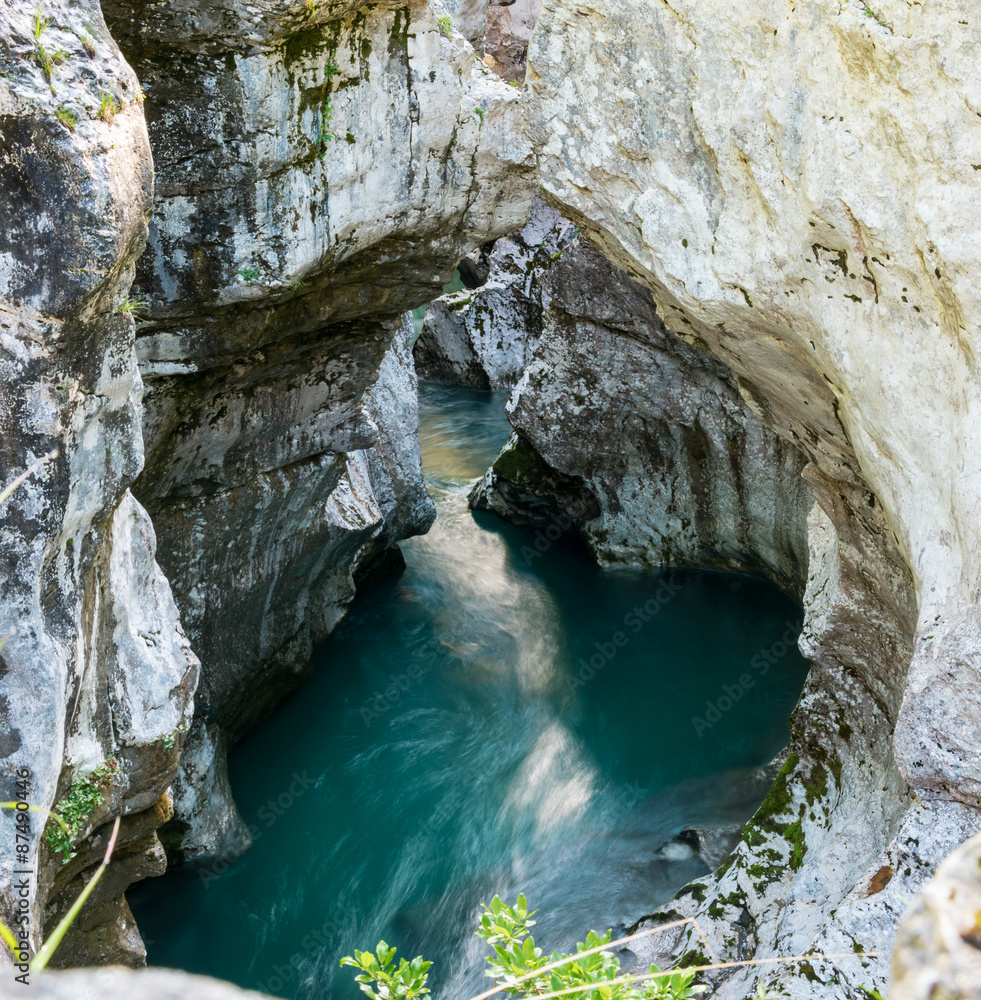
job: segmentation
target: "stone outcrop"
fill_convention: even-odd
[[[460,32],[501,78],[507,81],[523,79],[527,49],[532,29],[541,7],[541,0],[434,0],[434,7],[438,16],[449,17],[452,30]]]
[[[546,199],[585,229],[605,254],[651,292],[668,329],[727,365],[743,397],[765,423],[807,458],[804,474],[819,502],[809,521],[809,568],[803,648],[815,664],[795,722],[789,765],[725,871],[690,890],[675,909],[697,913],[723,957],[889,951],[899,909],[950,849],[978,825],[981,709],[977,702],[980,478],[973,458],[981,391],[974,358],[978,310],[976,165],[981,159],[981,99],[974,67],[981,31],[964,2],[947,0],[928,9],[886,0],[872,8],[853,1],[832,9],[813,0],[777,8],[704,2],[640,7],[625,0],[601,0],[588,4],[546,2],[531,45],[525,94]],[[732,973],[719,987],[719,997],[744,997],[758,979],[792,997],[858,997],[860,983],[885,989],[888,961],[816,959],[784,971]],[[700,947],[687,933],[678,949]]]
[[[487,24],[484,42],[485,46],[485,61],[497,74],[510,83],[523,83],[527,66],[527,54],[532,32],[542,7],[542,0],[515,0],[510,5],[490,6],[487,12]]]
[[[427,305],[423,328],[414,348],[415,365],[420,377],[435,381],[472,385],[478,388],[497,388],[516,385],[535,352],[540,335],[548,272],[576,236],[576,228],[536,197],[526,227],[496,241],[487,256],[488,273],[480,287],[445,294]]]
[[[224,749],[301,680],[314,644],[329,633],[354,595],[354,571],[367,572],[402,536],[426,530],[434,515],[420,481],[411,377],[385,378],[373,402],[368,399],[379,374],[406,359],[386,354],[405,311],[436,294],[463,253],[524,223],[531,195],[531,153],[518,131],[518,95],[486,70],[462,36],[445,37],[429,4],[320,3],[314,6],[268,2],[255,18],[235,17],[239,4],[227,3],[217,13],[188,18],[180,8],[106,3],[115,33],[143,83],[158,186],[147,251],[140,261],[133,294],[149,305],[137,330],[137,349],[146,386],[144,427],[147,461],[135,491],[152,515],[160,541],[160,557],[203,669],[194,727],[175,795],[176,817],[169,842],[186,856],[240,849],[245,834],[228,800]]]
[[[28,900],[33,947],[85,884],[116,816],[124,817],[116,859],[64,946],[62,961],[139,963],[143,950],[122,893],[131,881],[163,870],[162,824],[173,852],[199,856],[245,842],[227,787],[225,747],[299,681],[312,645],[335,625],[361,580],[394,558],[393,544],[432,518],[419,476],[405,311],[437,295],[460,258],[525,224],[536,157],[547,202],[582,229],[623,274],[611,271],[585,246],[561,257],[532,296],[543,330],[512,407],[517,433],[481,489],[482,502],[531,522],[568,512],[603,564],[678,562],[754,569],[802,595],[807,614],[801,645],[813,664],[781,775],[727,863],[676,898],[667,913],[697,916],[716,955],[731,958],[813,955],[784,969],[719,973],[716,996],[741,1000],[760,983],[790,998],[860,998],[862,983],[884,990],[899,911],[953,848],[981,825],[979,385],[977,368],[981,30],[965,0],[741,6],[710,0],[643,6],[623,0],[543,0],[521,95],[475,59],[474,46],[510,80],[521,80],[535,0],[488,10],[487,0],[372,2],[365,0],[104,0],[13,1],[0,15],[0,479],[31,475],[2,505],[0,635],[15,627],[0,655],[0,774],[5,802],[25,793],[36,806],[26,855],[0,855],[0,918],[13,923],[15,863],[38,872]],[[974,844],[950,861],[911,912],[895,963],[897,987],[915,995],[971,966]],[[64,802],[88,803],[60,851],[42,837],[42,811]],[[698,955],[703,943],[687,930],[648,949],[662,965]],[[465,337],[491,384],[487,354],[471,325]],[[117,973],[98,995],[132,994],[132,979]],[[155,974],[137,981],[166,994],[185,987]],[[76,987],[71,976],[41,985],[54,997]],[[9,844],[16,816],[0,811]]]
[[[0,549],[3,553],[0,631],[16,628],[0,658],[0,797],[5,803],[22,798],[42,810],[30,815],[30,849],[15,852],[15,813],[0,812],[5,847],[0,854],[0,918],[12,925],[15,914],[14,867],[36,872],[30,886],[31,946],[38,946],[42,924],[54,924],[97,859],[84,838],[119,814],[125,815],[120,855],[100,887],[101,921],[114,942],[103,941],[92,920],[78,924],[63,948],[78,961],[140,961],[143,948],[126,931],[128,912],[122,893],[129,881],[158,870],[156,830],[166,810],[159,803],[175,774],[182,727],[190,720],[199,665],[183,633],[168,582],[155,561],[156,539],[150,519],[129,490],[144,461],[140,419],[141,381],[134,349],[134,318],[126,295],[143,246],[154,181],[138,81],[105,28],[98,2],[33,4],[7,4],[0,15],[0,216],[0,477],[6,485],[43,456],[57,452],[0,507]],[[95,772],[101,802],[72,826],[65,848],[79,851],[70,862],[41,840],[44,812]]]
[[[115,861],[60,952],[68,962],[142,962],[142,946],[121,892],[129,882],[163,870],[160,824],[175,857],[241,846],[244,836],[227,788],[226,746],[300,680],[312,646],[338,622],[359,580],[396,560],[395,541],[431,523],[415,442],[415,392],[404,312],[438,293],[463,254],[524,224],[532,195],[533,157],[519,129],[519,94],[492,75],[460,33],[442,34],[429,3],[318,2],[104,3],[118,47],[96,2],[7,5],[1,17],[0,136],[0,332],[3,483],[57,450],[3,506],[4,588],[0,600],[0,628],[19,628],[2,653],[0,719],[6,800],[17,798],[16,770],[30,770],[29,800],[44,810],[61,797],[96,802],[72,835],[77,857],[62,866],[60,853],[40,847],[41,824],[32,813],[32,848],[25,860],[40,876],[31,899],[33,944],[78,892],[116,814],[125,817]],[[7,894],[0,915],[11,922],[14,899]],[[4,854],[5,893],[14,861]]]
[[[31,978],[30,995],[41,1000],[137,1000],[185,1000],[189,997],[199,1000],[259,1000],[266,995],[236,988],[230,984],[206,977],[187,974],[171,970],[147,969],[137,971],[118,967],[55,973]],[[0,980],[0,996],[18,997],[24,995],[24,987],[19,984],[10,984],[8,976]]]
[[[981,945],[978,915],[981,911],[981,836],[975,836],[944,861],[933,879],[905,911],[896,939],[891,987],[893,996],[908,1000],[929,1000],[938,996],[957,1000],[976,1000],[981,994]]]
[[[649,291],[614,268],[582,237],[548,270],[534,303],[543,335],[507,409],[515,433],[471,497],[473,505],[524,523],[559,522],[568,517],[601,565],[685,565],[754,571],[801,595],[807,571],[806,515],[814,499],[801,476],[803,457],[750,412],[725,366],[667,331],[658,317]]]

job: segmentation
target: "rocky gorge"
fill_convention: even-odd
[[[114,817],[125,817],[111,871],[59,953],[63,965],[141,964],[144,952],[123,892],[174,861],[244,850],[248,841],[224,773],[226,748],[302,681],[311,648],[338,624],[361,582],[397,560],[397,540],[428,529],[434,514],[419,471],[409,310],[437,297],[461,258],[493,243],[487,284],[433,305],[415,355],[421,372],[487,386],[517,384],[508,409],[514,433],[471,501],[522,524],[571,523],[600,565],[721,567],[764,575],[804,604],[802,649],[812,665],[779,778],[716,874],[689,885],[646,925],[689,915],[700,923],[637,953],[660,964],[808,955],[807,962],[715,972],[713,996],[864,997],[863,986],[888,991],[893,940],[911,898],[894,961],[893,997],[977,996],[970,875],[981,847],[968,840],[979,828],[978,580],[977,163],[981,161],[981,97],[973,70],[981,39],[964,2],[730,7],[712,0],[643,6],[614,0],[533,4],[308,2],[14,3],[0,13],[0,302],[4,482],[51,456],[3,506],[4,577],[1,693],[4,799],[16,799],[22,770],[40,810],[102,791],[60,850],[30,824],[32,947],[67,908],[99,857]],[[84,972],[45,985],[51,996],[77,996]],[[148,997],[180,989],[156,972],[145,981]],[[14,854],[3,854],[4,885],[13,886]],[[5,918],[17,915],[13,889],[4,890]]]

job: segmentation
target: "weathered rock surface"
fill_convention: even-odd
[[[547,274],[576,235],[576,228],[536,197],[526,227],[497,241],[488,255],[486,282],[479,287],[450,293],[432,301],[427,308],[422,332],[413,349],[418,375],[429,380],[472,385],[478,388],[499,388],[516,384],[536,351],[541,330],[543,306],[547,300]]]
[[[132,970],[124,968],[110,967],[105,969],[50,973],[30,979],[29,995],[46,1000],[189,1000],[258,1000],[266,995],[240,989],[218,980],[170,970],[154,969]],[[20,997],[26,993],[23,985],[10,983],[10,977],[5,976],[0,979],[0,996]]]
[[[944,861],[933,880],[923,889],[904,914],[897,936],[893,963],[892,996],[906,1000],[928,1000],[939,997],[955,1000],[977,1000],[981,995],[981,945],[978,915],[981,911],[981,836],[975,836]]]
[[[156,169],[157,195],[147,251],[140,260],[134,293],[149,304],[136,344],[147,389],[144,423],[147,463],[136,489],[158,529],[161,561],[203,668],[195,721],[175,795],[176,818],[167,845],[188,857],[240,849],[247,836],[229,800],[223,760],[227,745],[301,681],[314,643],[329,634],[354,595],[354,577],[385,561],[397,539],[427,529],[434,513],[423,489],[414,435],[416,398],[403,344],[388,354],[404,311],[437,294],[462,254],[524,223],[532,194],[530,149],[518,130],[518,94],[491,75],[459,33],[444,37],[429,3],[317,3],[225,3],[190,13],[179,3],[119,5],[107,0],[107,17],[147,91],[146,110]]]
[[[532,31],[542,8],[542,0],[515,0],[510,5],[490,6],[487,12],[487,26],[484,40],[485,52],[485,62],[500,76],[508,82],[523,83],[527,67],[527,54]]]
[[[55,447],[60,453],[3,507],[4,582],[0,627],[17,624],[0,672],[5,799],[16,798],[16,769],[30,769],[30,801],[44,809],[102,763],[101,800],[75,835],[79,855],[64,867],[44,849],[32,901],[32,944],[82,885],[115,814],[128,817],[113,867],[62,949],[67,962],[140,962],[143,951],[122,894],[129,881],[161,871],[165,860],[155,830],[171,813],[161,806],[186,740],[186,763],[173,791],[179,815],[168,831],[171,847],[203,853],[243,839],[224,776],[224,747],[298,681],[312,643],[332,629],[354,592],[354,577],[388,561],[397,538],[427,528],[433,512],[422,486],[414,433],[414,380],[401,314],[439,291],[461,254],[524,223],[532,194],[530,150],[516,127],[518,95],[481,65],[463,36],[443,37],[429,4],[348,3],[259,2],[114,4],[104,6],[139,80],[116,47],[96,3],[31,5],[16,2],[1,14],[0,136],[0,328],[2,477],[5,484]],[[207,663],[194,728],[185,736],[200,667],[178,617]],[[39,822],[25,863],[38,867]],[[158,192],[147,239],[155,165]],[[3,855],[5,891],[14,861]],[[13,899],[5,894],[2,917],[11,919]]]
[[[46,811],[80,778],[107,762],[110,770],[99,806],[72,831],[80,854],[68,865],[42,842],[39,813],[29,813],[31,838],[26,854],[15,851],[15,813],[0,810],[4,848],[0,853],[0,918],[11,925],[14,915],[13,868],[30,868],[31,946],[37,946],[42,927],[59,919],[69,897],[62,892],[96,860],[83,842],[93,829],[124,813],[124,828],[139,828],[102,883],[99,906],[64,946],[81,961],[142,960],[140,938],[126,932],[127,910],[121,893],[133,878],[155,873],[152,859],[137,864],[134,855],[159,849],[154,830],[165,816],[156,806],[174,776],[178,754],[174,734],[190,717],[199,664],[181,628],[168,582],[155,562],[156,541],[150,519],[128,490],[144,461],[140,421],[141,382],[133,346],[133,318],[126,301],[136,259],[144,248],[153,170],[136,78],[107,32],[98,2],[7,3],[0,12],[0,266],[0,480],[7,484],[47,453],[59,452],[0,507],[0,550],[3,554],[0,632],[16,627],[0,658],[0,796],[4,802],[20,797]],[[103,949],[105,936],[128,944],[121,950]],[[115,95],[108,109],[101,95]]]
[[[480,55],[494,53],[487,62],[499,76],[508,81],[518,78],[501,71],[510,69],[526,54],[528,42],[534,22],[541,5],[540,0],[432,0],[438,16],[449,17],[452,31],[459,31]],[[513,27],[510,13],[515,12]],[[523,78],[524,68],[522,64],[521,73]]]
[[[803,457],[762,423],[743,401],[726,367],[668,332],[656,314],[651,293],[612,266],[582,238],[548,271],[533,303],[543,332],[532,360],[507,407],[515,433],[475,491],[471,503],[529,524],[568,515],[601,565],[686,565],[747,570],[766,575],[791,592],[802,593],[807,570],[806,517],[814,498],[801,476]]]
[[[981,93],[975,71],[981,28],[960,0],[923,7],[885,0],[873,11],[859,3],[748,7],[712,0],[640,7],[622,0],[562,4],[547,0],[531,45],[526,96],[546,199],[585,228],[613,261],[650,289],[668,328],[725,363],[760,418],[808,458],[807,476],[821,508],[812,515],[804,647],[815,666],[795,722],[792,767],[746,835],[729,869],[678,904],[695,909],[724,957],[890,949],[900,906],[949,850],[979,823],[981,708],[978,698],[981,476],[975,459],[981,394],[975,358],[979,308],[977,163],[981,162]],[[854,997],[861,982],[885,990],[888,961],[823,960],[761,977],[793,997]],[[719,987],[719,997],[744,997],[760,974],[740,971]]]

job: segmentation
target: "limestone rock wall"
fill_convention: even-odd
[[[224,748],[300,682],[314,643],[327,636],[354,595],[354,576],[391,557],[396,539],[427,529],[434,514],[422,485],[414,434],[415,396],[403,345],[388,353],[405,311],[439,292],[462,254],[523,224],[532,195],[530,148],[518,129],[518,94],[491,74],[458,31],[446,37],[429,2],[223,3],[189,10],[185,4],[117,4],[106,0],[107,14],[146,91],[146,114],[156,170],[157,198],[133,293],[148,305],[137,330],[137,351],[146,385],[144,428],[147,462],[135,490],[153,517],[160,541],[160,557],[203,669],[194,727],[176,791],[171,844],[187,857],[240,847],[245,834],[228,799]]]
[[[0,12],[0,262],[0,480],[6,485],[48,453],[58,452],[0,506],[0,632],[16,629],[0,653],[0,800],[24,799],[43,811],[29,813],[31,838],[24,853],[15,849],[15,812],[0,810],[0,917],[10,926],[17,915],[13,869],[30,869],[31,945],[37,946],[42,924],[57,921],[96,860],[87,836],[120,814],[124,815],[120,849],[89,915],[66,940],[64,954],[78,961],[141,961],[142,944],[125,930],[129,913],[121,893],[133,879],[158,872],[163,858],[155,832],[170,806],[164,795],[176,771],[181,729],[190,719],[199,666],[182,630],[168,582],[155,561],[156,539],[150,519],[129,490],[144,461],[139,409],[143,390],[134,347],[134,320],[126,299],[136,261],[143,248],[154,180],[138,82],[107,31],[96,1],[6,4]],[[102,803],[72,831],[77,856],[68,863],[41,840],[44,813],[77,782],[102,767]],[[102,95],[116,95],[108,111]]]
[[[430,380],[469,385],[479,388],[497,388],[516,385],[535,352],[541,330],[543,309],[548,297],[547,274],[576,236],[576,228],[536,196],[526,227],[495,242],[487,258],[489,272],[485,283],[477,288],[452,292],[435,299],[427,306],[423,328],[413,350],[419,376]]]
[[[955,1000],[975,1000],[981,993],[981,950],[978,946],[977,914],[981,908],[981,836],[975,836],[944,861],[933,880],[912,903],[905,914],[897,936],[893,966],[892,995],[909,1000],[926,1000],[930,997],[945,996]]]
[[[739,6],[704,0],[640,7],[622,0],[583,4],[546,1],[531,45],[526,96],[546,199],[589,232],[612,260],[651,290],[667,327],[728,365],[744,397],[766,423],[808,458],[807,475],[821,508],[813,518],[804,646],[815,665],[795,727],[795,764],[727,873],[687,898],[709,924],[717,919],[723,954],[785,955],[806,946],[829,951],[890,946],[898,907],[953,845],[978,823],[981,708],[977,703],[980,478],[975,458],[981,385],[976,368],[978,220],[976,166],[981,160],[981,94],[974,68],[981,38],[970,4],[948,0],[926,7],[884,0],[873,9],[860,3]],[[858,996],[860,982],[885,988],[887,962],[815,963],[790,975],[766,974],[791,996]],[[743,997],[755,973],[736,973],[718,995]],[[743,913],[750,936],[739,942],[730,920]]]
[[[485,60],[497,74],[509,82],[520,84],[524,81],[527,65],[527,54],[532,31],[542,8],[542,0],[515,0],[510,5],[490,6],[487,12],[487,26],[485,36]]]
[[[122,892],[131,881],[164,870],[159,827],[175,855],[211,852],[244,840],[224,774],[226,745],[299,682],[312,645],[340,619],[359,579],[397,559],[396,540],[429,527],[433,514],[419,471],[414,384],[403,313],[438,292],[462,254],[524,224],[532,195],[530,148],[517,127],[518,95],[489,72],[460,33],[441,34],[429,3],[318,2],[122,3],[97,3],[18,3],[0,13],[0,429],[2,484],[57,450],[0,509],[4,559],[0,630],[17,625],[0,662],[0,740],[5,800],[16,799],[18,769],[30,771],[29,801],[43,809],[92,780],[98,802],[74,834],[76,856],[66,864],[42,842],[36,813],[26,863],[38,870],[30,901],[34,942],[73,900],[104,845],[109,821],[125,814],[115,861],[59,953],[63,962],[142,962],[144,952]],[[13,921],[12,855],[4,853],[1,917]]]
[[[762,423],[744,403],[726,367],[668,332],[658,317],[649,291],[616,269],[582,237],[545,274],[535,303],[542,336],[507,409],[515,433],[473,494],[473,505],[498,511],[511,519],[535,523],[568,515],[601,565],[690,565],[758,572],[800,596],[807,573],[807,514],[814,498],[801,476],[803,457]]]

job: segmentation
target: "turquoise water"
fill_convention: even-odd
[[[589,929],[630,924],[707,869],[700,858],[667,842],[686,827],[747,819],[766,789],[746,770],[767,762],[786,742],[788,720],[806,676],[806,664],[784,640],[800,626],[796,607],[769,585],[746,577],[698,572],[602,573],[577,543],[563,538],[529,561],[536,533],[468,510],[465,495],[508,435],[503,393],[425,386],[421,390],[423,469],[440,514],[430,534],[404,543],[406,570],[360,594],[345,622],[319,650],[314,678],[231,752],[230,777],[236,800],[256,839],[251,851],[227,864],[175,872],[131,892],[131,904],[148,943],[150,963],[205,972],[284,997],[322,1000],[358,997],[351,970],[338,968],[339,957],[384,938],[409,956],[422,952],[436,963],[431,980],[437,998],[464,1000],[481,989],[483,947],[472,934],[480,901],[524,891],[539,910],[538,938],[547,947],[570,946]]]

